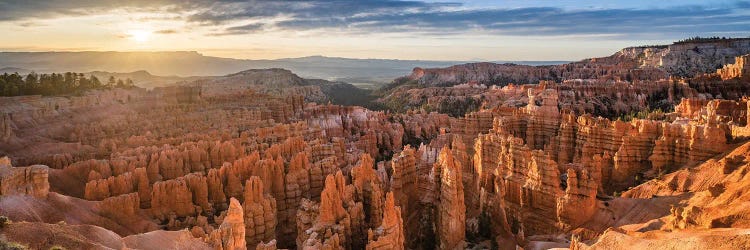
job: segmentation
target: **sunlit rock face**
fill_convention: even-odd
[[[438,158],[438,163],[436,163],[433,174],[438,178],[439,188],[438,210],[437,219],[437,228],[439,240],[439,248],[444,249],[455,249],[464,247],[466,215],[466,209],[463,194],[462,166],[453,156],[451,151],[447,147],[442,149]]]
[[[368,233],[368,244],[366,245],[366,249],[404,249],[405,239],[403,221],[400,207],[395,205],[394,197],[392,193],[388,193],[385,200],[382,224],[374,230],[369,228]]]
[[[716,73],[720,76],[722,80],[726,80],[736,78],[740,78],[747,77],[750,73],[750,65],[748,60],[750,60],[750,55],[743,55],[735,57],[734,63],[725,65],[721,68],[717,69]]]
[[[245,238],[245,228],[243,210],[238,200],[231,198],[229,208],[220,226],[212,235],[218,235],[221,243],[220,248],[230,250],[240,250],[247,249]]]

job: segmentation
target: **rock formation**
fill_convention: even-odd
[[[244,213],[245,237],[248,246],[255,246],[262,242],[268,241],[275,238],[277,218],[276,215],[277,210],[276,205],[276,200],[271,196],[264,193],[262,181],[258,177],[254,176],[247,181],[245,187],[243,207]]]
[[[451,151],[446,147],[441,150],[438,162],[435,166],[435,178],[440,178],[437,182],[439,186],[439,203],[437,219],[438,219],[437,227],[440,249],[459,249],[464,247],[466,215],[466,208],[464,203],[463,190],[462,166],[455,160]]]
[[[746,55],[750,50],[750,39],[740,38],[727,41],[691,42],[675,43],[668,46],[651,46],[626,48],[608,57],[588,59],[567,64],[550,66],[531,66],[511,64],[477,63],[458,65],[446,68],[434,69],[415,68],[410,76],[403,79],[416,81],[420,84],[434,86],[443,86],[474,82],[490,85],[506,85],[510,83],[534,83],[544,80],[590,79],[635,80],[656,80],[664,78],[668,74],[685,77],[690,77],[703,73],[710,73],[726,64],[734,63],[735,56]]]
[[[417,162],[414,149],[407,145],[400,154],[394,157],[391,163],[393,172],[390,180],[391,188],[395,202],[402,210],[405,214],[409,215],[416,211],[417,203],[419,199],[418,193],[414,192],[418,189]]]
[[[351,247],[355,242],[351,242],[351,236],[352,232],[358,224],[362,223],[363,216],[362,203],[352,204],[352,186],[345,186],[343,176],[339,171],[335,176],[331,175],[326,176],[325,186],[321,195],[321,202],[318,204],[312,204],[308,201],[303,201],[303,205],[297,214],[297,228],[298,232],[297,245],[306,248],[311,247],[318,248],[322,247],[336,249],[342,249]],[[344,207],[346,202],[353,215]],[[315,218],[311,218],[310,213],[315,213]]]
[[[403,221],[401,215],[400,207],[396,206],[393,195],[392,193],[387,193],[384,208],[384,212],[382,221],[382,225],[378,227],[375,231],[371,230],[368,231],[368,243],[365,249],[405,249],[404,246],[405,239]]]
[[[230,201],[230,205],[226,215],[218,229],[212,233],[211,237],[214,239],[218,239],[217,245],[222,249],[229,250],[238,250],[247,249],[245,238],[245,229],[243,209],[238,200],[231,198]]]
[[[2,118],[0,121],[0,142],[5,142],[11,139],[13,135],[13,131],[12,122],[9,115],[5,113],[2,114]]]
[[[48,180],[49,170],[48,166],[39,165],[35,165],[27,167],[12,167],[9,157],[2,157],[0,160],[0,195],[4,196],[13,195],[29,195],[41,198],[46,198],[50,190],[50,185]]]
[[[750,58],[750,54],[747,55],[737,56],[733,64],[725,64],[722,68],[718,69],[716,73],[721,76],[721,80],[729,80],[727,79],[746,77],[750,74],[750,65],[748,65],[748,61]]]
[[[13,230],[61,233],[64,246],[83,248],[98,244],[112,248],[139,247],[150,244],[167,248],[266,249],[457,249],[461,248],[538,249],[557,247],[587,248],[685,241],[674,237],[714,239],[723,232],[736,238],[717,237],[741,245],[740,229],[749,225],[742,201],[746,190],[748,120],[747,39],[720,39],[716,41],[684,42],[662,47],[629,47],[611,56],[560,65],[538,66],[480,63],[453,66],[445,69],[415,69],[411,77],[397,79],[380,100],[388,110],[372,111],[362,107],[314,103],[329,100],[336,83],[304,79],[280,69],[246,71],[222,77],[208,77],[191,83],[150,90],[136,88],[88,91],[78,96],[31,96],[0,98],[0,153],[9,157],[0,158],[0,215],[11,217]],[[23,241],[23,235],[0,228],[0,234]],[[161,237],[166,241],[183,241],[186,245],[157,242]],[[48,247],[34,238],[33,247]],[[81,236],[82,228],[98,234]]]

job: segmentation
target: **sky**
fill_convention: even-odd
[[[574,60],[609,55],[624,47],[641,45],[664,44],[694,36],[750,37],[750,1],[642,0],[617,1],[597,0],[473,0],[469,1],[443,0],[436,1],[362,0],[211,1],[201,0],[54,0],[47,1],[0,0],[0,51],[197,51],[205,55],[249,59],[273,59],[319,55],[336,57],[438,60]]]

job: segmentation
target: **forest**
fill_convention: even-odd
[[[0,96],[42,95],[46,96],[67,95],[79,95],[88,90],[122,88],[132,88],[136,86],[131,79],[121,80],[111,76],[104,84],[96,77],[92,75],[87,77],[82,73],[67,72],[65,73],[39,74],[33,72],[25,76],[15,73],[11,74],[5,73],[0,76]]]

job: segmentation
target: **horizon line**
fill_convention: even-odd
[[[0,53],[195,53],[201,56],[218,58],[239,60],[260,61],[266,60],[273,61],[295,59],[313,58],[318,57],[332,59],[374,60],[403,61],[441,62],[459,62],[463,63],[482,62],[572,62],[591,58],[567,59],[535,60],[531,59],[512,60],[504,59],[452,59],[448,60],[436,59],[411,59],[389,58],[371,58],[332,56],[322,55],[318,54],[294,57],[262,58],[247,58],[227,57],[208,55],[204,52],[197,50],[113,50],[42,50],[36,51],[32,50],[24,51],[9,51],[0,49]]]

